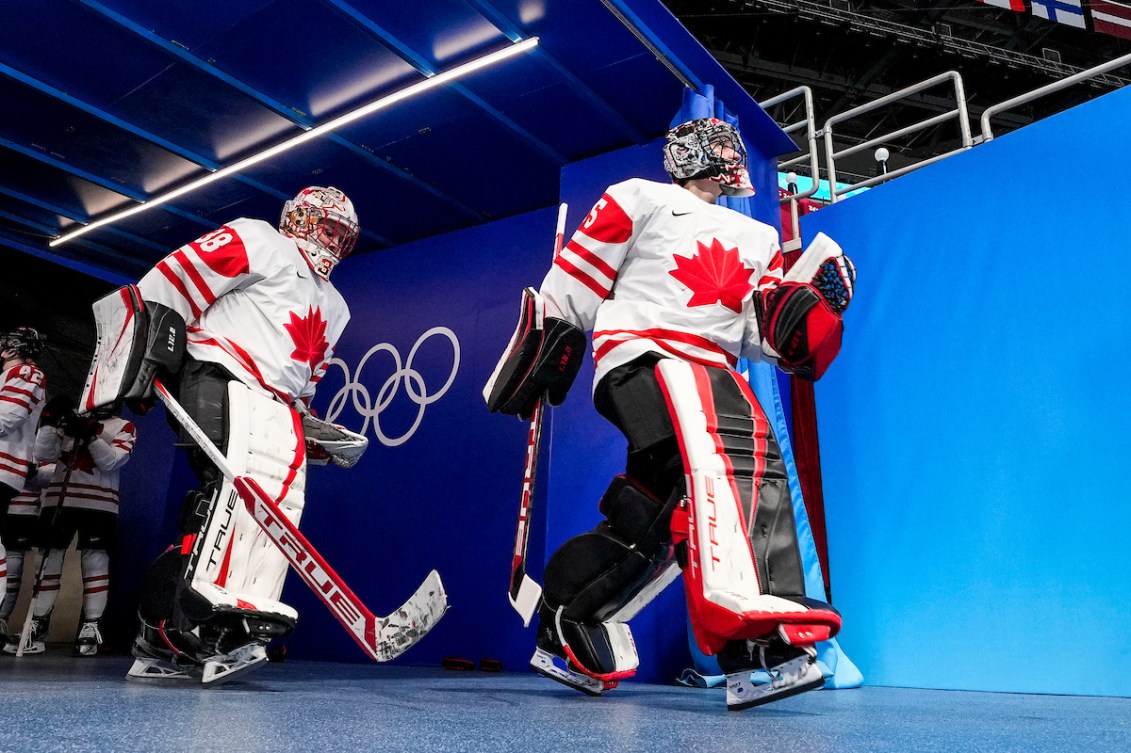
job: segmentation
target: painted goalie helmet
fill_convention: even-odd
[[[352,203],[339,188],[312,186],[301,190],[294,199],[285,203],[280,220],[279,229],[282,234],[292,239],[308,259],[315,273],[327,280],[335,265],[351,253],[360,233],[360,227]]]
[[[754,189],[746,167],[747,155],[736,127],[712,117],[685,122],[667,132],[664,150],[664,168],[674,180],[679,181],[707,178],[718,182],[724,195],[742,197],[754,195]]]
[[[17,327],[7,332],[0,332],[0,354],[12,351],[22,358],[36,358],[42,353],[46,346],[46,338],[35,329],[30,327]]]

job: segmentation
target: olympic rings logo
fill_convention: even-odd
[[[384,445],[391,447],[399,446],[412,437],[422,421],[426,407],[443,397],[454,382],[460,363],[460,347],[456,334],[446,327],[438,326],[425,331],[409,351],[407,358],[402,362],[400,353],[393,345],[386,343],[376,344],[361,358],[354,373],[350,373],[349,366],[341,359],[333,358],[328,362],[327,371],[336,366],[341,369],[345,383],[332,399],[326,412],[326,420],[332,422],[339,416],[348,401],[364,421],[359,433],[366,434],[372,420],[374,436]],[[450,342],[453,358],[450,372],[445,382],[435,392],[430,392],[423,376],[413,366],[414,359],[423,344],[434,336],[441,336]],[[399,437],[388,437],[382,427],[380,417],[398,395],[403,382],[408,397],[417,407],[416,417],[409,428]],[[375,399],[362,382],[362,373],[371,358],[379,353],[386,353],[393,359],[394,371],[378,389]]]

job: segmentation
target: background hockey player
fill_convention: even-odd
[[[306,464],[303,422],[319,422],[303,415],[349,318],[348,306],[328,278],[338,263],[352,251],[360,230],[352,202],[337,188],[308,187],[284,206],[278,229],[260,220],[239,218],[172,252],[133,288],[125,288],[95,304],[100,334],[113,319],[145,344],[122,377],[120,395],[128,405],[150,401],[156,372],[206,435],[219,447],[236,473],[251,473],[297,525],[303,507]],[[279,599],[287,567],[285,559],[238,503],[235,490],[196,447],[188,454],[200,486],[186,498],[180,520],[182,538],[155,562],[145,577],[131,677],[167,677],[198,673],[205,684],[225,679],[266,661],[266,643],[293,630],[298,613]],[[99,389],[112,365],[101,364],[99,344],[82,408]],[[333,458],[339,465],[353,464],[360,450],[351,458]],[[139,335],[137,320],[142,319],[145,332]],[[193,444],[182,430],[182,442]]]
[[[540,673],[595,696],[635,673],[637,653],[626,622],[678,574],[676,560],[683,570],[692,626],[700,648],[717,657],[728,678],[727,705],[736,711],[820,686],[823,681],[815,662],[814,642],[836,634],[841,618],[829,605],[806,599],[786,473],[770,424],[745,380],[733,370],[739,358],[771,360],[799,376],[818,379],[839,350],[843,311],[851,295],[855,271],[836,245],[823,235],[784,278],[777,234],[773,228],[716,204],[719,195],[752,195],[744,148],[735,128],[716,119],[700,119],[681,124],[667,133],[663,162],[673,184],[632,179],[609,187],[553,264],[539,291],[524,293],[524,319],[486,389],[489,408],[528,417],[538,399],[561,402],[579,365],[585,330],[593,330],[594,406],[628,438],[627,473],[614,479],[599,504],[606,519],[593,530],[568,540],[547,561],[533,668]],[[750,672],[766,668],[774,682],[754,687]]]
[[[17,327],[7,332],[0,333],[0,528],[0,541],[7,541],[6,522],[9,505],[24,488],[29,476],[35,472],[33,454],[35,434],[44,405],[46,381],[35,360],[45,348],[45,338],[31,327]],[[8,569],[4,544],[0,543],[0,579],[6,582]]]
[[[13,637],[8,633],[9,621],[20,596],[24,566],[27,554],[33,548],[43,548],[43,531],[41,513],[43,491],[50,483],[54,473],[55,464],[36,461],[23,489],[10,503],[7,517],[3,523],[3,545],[6,549],[7,563],[7,586],[4,599],[0,606],[0,623],[3,627],[3,650],[8,653],[16,653],[20,636],[19,626],[13,626],[17,634]],[[40,416],[39,427],[56,426],[63,417],[73,412],[74,399],[60,395],[47,401]]]
[[[120,498],[120,470],[130,459],[136,440],[136,428],[132,422],[117,416],[100,419],[90,416],[79,416],[69,411],[60,416],[45,409],[45,417],[36,437],[35,456],[41,467],[53,467],[43,502],[44,517],[42,530],[44,559],[38,570],[31,608],[32,614],[29,642],[24,648],[23,654],[43,653],[52,612],[59,594],[65,556],[71,543],[77,536],[82,582],[82,608],[74,646],[77,656],[96,656],[103,641],[99,623],[107,605],[110,577],[110,552],[114,546]],[[8,653],[16,653],[19,636],[3,648]]]

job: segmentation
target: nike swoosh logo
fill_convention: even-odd
[[[673,217],[674,216],[681,216],[688,215],[692,213],[691,211],[679,212],[672,210]]]

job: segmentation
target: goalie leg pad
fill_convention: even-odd
[[[278,601],[287,569],[287,561],[247,512],[235,487],[197,457],[194,467],[205,486],[189,494],[181,515],[182,545],[160,557],[148,572],[140,612],[144,629],[138,640],[148,656],[167,650],[201,664],[252,644],[290,633],[298,617],[293,608]],[[288,407],[241,384],[190,364],[180,390],[205,433],[216,437],[235,473],[253,475],[296,525],[304,505],[305,449],[299,417]]]
[[[218,606],[232,606],[241,602],[279,607],[277,600],[281,592],[288,565],[284,556],[247,512],[231,482],[224,479],[193,550],[189,567],[192,587]],[[237,380],[227,384],[227,442],[225,455],[236,474],[254,477],[294,524],[298,525],[304,505],[305,467],[305,446],[300,417],[290,407],[254,391]]]
[[[563,401],[577,374],[584,356],[587,340],[581,329],[562,319],[544,316],[544,302],[533,288],[526,288],[523,293],[519,322],[505,351],[484,389],[483,394],[490,411],[529,417],[532,413],[536,402],[544,396],[552,406]]]
[[[677,497],[662,503],[627,478],[620,475],[613,480],[600,503],[600,510],[608,518],[592,531],[574,537],[561,546],[547,562],[542,606],[540,610],[539,648],[567,659],[581,671],[597,679],[612,680],[632,676],[637,665],[636,651],[626,621],[637,613],[677,576],[670,538],[670,519]]]
[[[828,637],[839,629],[840,616],[830,610],[810,608],[803,600],[804,578],[793,522],[793,509],[781,456],[771,428],[748,384],[733,371],[666,359],[656,367],[679,440],[690,492],[672,515],[673,541],[686,547],[685,585],[692,625],[699,647],[706,653],[715,654],[731,639],[759,638],[775,632],[782,623],[827,626]]]

